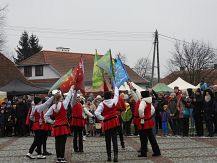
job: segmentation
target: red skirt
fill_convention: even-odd
[[[72,118],[71,122],[71,126],[85,127],[85,119]]]
[[[52,136],[56,137],[57,136],[66,135],[70,134],[70,130],[69,126],[63,125],[65,126],[61,126],[53,127],[52,130]]]
[[[117,117],[114,118],[106,121],[105,119],[103,123],[104,131],[107,131],[108,130],[116,127],[119,126],[119,121]]]
[[[33,123],[32,128],[33,131],[38,130],[44,130],[44,124],[40,125],[38,124],[40,123],[37,122]]]
[[[53,130],[52,129],[52,126],[49,124],[45,124],[44,126],[44,130],[49,131]]]
[[[145,121],[144,124],[141,124],[141,122],[138,126],[138,130],[149,129],[153,128],[154,126],[155,125],[153,120],[151,119],[152,120]]]

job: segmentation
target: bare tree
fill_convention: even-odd
[[[172,53],[172,57],[169,61],[169,65],[175,70],[180,69],[183,74],[184,77],[185,75],[185,79],[191,83],[196,84],[201,80],[202,76],[202,70],[210,70],[211,72],[213,66],[216,61],[216,55],[214,49],[202,42],[197,41],[193,41],[190,43],[185,42],[181,42],[183,43],[178,42],[174,45],[175,49]]]
[[[125,55],[126,54],[119,54],[121,53],[118,54],[123,64],[124,62],[124,65],[127,61],[127,59]]]
[[[134,67],[135,72],[143,78],[146,79],[150,79],[151,77],[151,68],[152,70],[151,61],[147,58],[146,58],[142,57],[144,58],[139,58],[136,63]]]
[[[7,6],[0,6],[0,53],[3,49],[3,48],[5,41],[5,37],[3,28],[5,24],[5,20],[6,10]]]

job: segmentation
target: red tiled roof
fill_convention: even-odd
[[[85,80],[88,81],[92,81],[92,73],[94,62],[94,56],[93,54],[73,53],[67,52],[47,51],[42,51],[38,53],[25,60],[20,63],[19,62],[19,66],[32,65],[47,64],[51,65],[54,69],[62,75],[64,75],[70,68],[75,67],[76,67],[79,62],[80,57],[82,54],[85,70]],[[127,71],[132,81],[133,81],[136,83],[145,83],[146,81],[147,80],[143,79],[129,67],[130,66],[125,65]]]
[[[22,74],[15,65],[15,64],[6,57],[1,53],[0,54],[0,86],[4,86],[5,85],[11,81],[16,79],[21,81],[27,84],[32,85]]]

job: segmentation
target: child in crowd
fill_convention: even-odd
[[[164,136],[167,136],[168,134],[168,123],[170,115],[169,116],[168,109],[168,105],[164,105],[163,108],[163,110],[161,114],[162,120],[162,128]]]

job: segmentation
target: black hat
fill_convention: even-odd
[[[150,95],[149,91],[141,91],[141,94],[142,98],[150,97]]]
[[[104,99],[106,100],[107,99],[111,99],[112,95],[111,91],[105,91],[104,94]]]
[[[41,98],[37,97],[35,97],[34,100],[35,105],[36,105],[41,102]]]
[[[179,87],[177,86],[175,86],[174,89],[179,89]]]

